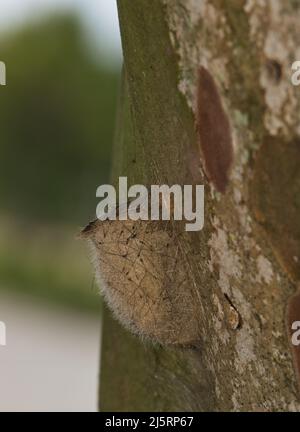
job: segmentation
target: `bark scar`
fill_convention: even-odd
[[[225,292],[224,296],[228,303],[228,306],[226,311],[227,319],[229,325],[231,329],[236,330],[241,328],[242,326],[242,320],[241,316],[239,312],[229,297]]]

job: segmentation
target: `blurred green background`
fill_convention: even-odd
[[[95,217],[96,200],[95,193],[98,185],[109,182],[117,94],[118,90],[120,68],[118,63],[110,63],[99,55],[94,55],[87,45],[79,18],[73,13],[61,13],[48,16],[1,34],[0,47],[0,60],[4,60],[7,66],[7,86],[0,88],[0,248],[0,290],[19,291],[47,300],[60,303],[91,312],[99,313],[100,298],[97,292],[85,246],[75,238],[82,226]]]

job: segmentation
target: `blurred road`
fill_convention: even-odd
[[[100,335],[100,319],[82,313],[35,301],[30,298],[15,295],[0,291],[0,320],[6,324],[6,333],[7,343],[6,347],[0,346],[0,411],[53,411],[65,411],[69,412],[84,411],[96,411],[97,405],[97,399]]]

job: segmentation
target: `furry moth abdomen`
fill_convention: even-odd
[[[96,220],[88,225],[83,231],[81,237],[87,239],[92,249],[93,261],[100,289],[108,305],[117,319],[130,331],[142,337],[162,344],[183,345],[194,345],[198,339],[196,305],[192,293],[192,285],[189,277],[185,259],[183,255],[177,238],[169,221],[130,221],[111,220],[101,221]]]

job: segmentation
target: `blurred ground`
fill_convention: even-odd
[[[65,308],[51,307],[47,304],[34,301],[30,297],[8,294],[0,291],[0,318],[6,323],[7,333],[7,347],[0,346],[0,411],[41,411],[50,412],[65,411],[69,412],[80,411],[96,411],[97,407],[98,374],[99,364],[100,319],[89,315],[73,311]]]

